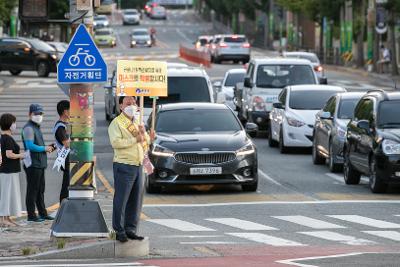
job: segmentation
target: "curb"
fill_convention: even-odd
[[[137,258],[144,257],[148,256],[149,252],[149,238],[147,237],[142,241],[133,240],[125,243],[121,243],[115,240],[101,241],[94,244],[89,244],[81,245],[69,248],[58,250],[49,251],[30,256],[24,257],[25,259],[44,260],[51,259],[49,260],[58,259],[90,259],[113,258],[121,258],[132,257]]]

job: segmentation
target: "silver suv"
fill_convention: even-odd
[[[250,59],[250,45],[245,35],[224,35],[215,46],[215,49],[213,57],[214,63],[219,63],[225,60],[233,60],[235,64],[240,61],[245,65]]]

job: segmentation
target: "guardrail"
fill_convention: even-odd
[[[206,67],[211,67],[211,58],[210,54],[206,51],[202,51],[195,48],[188,47],[181,44],[179,50],[180,57],[186,60],[196,63],[201,64]]]

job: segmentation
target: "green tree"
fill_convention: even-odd
[[[390,47],[389,48],[391,52],[391,57],[392,75],[398,75],[399,73],[398,67],[397,64],[396,41],[395,36],[395,30],[396,20],[398,19],[400,12],[400,0],[388,0],[388,2],[386,5],[386,9],[388,10],[389,14],[388,18],[389,34]]]
[[[69,0],[50,0],[49,3],[49,18],[52,19],[64,19],[65,17],[64,18],[65,13],[69,12]]]
[[[17,0],[1,0],[0,3],[0,25],[9,23],[11,11],[16,6],[17,2]]]

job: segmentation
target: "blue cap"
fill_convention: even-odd
[[[43,107],[39,104],[31,104],[29,109],[29,113],[43,113]]]

